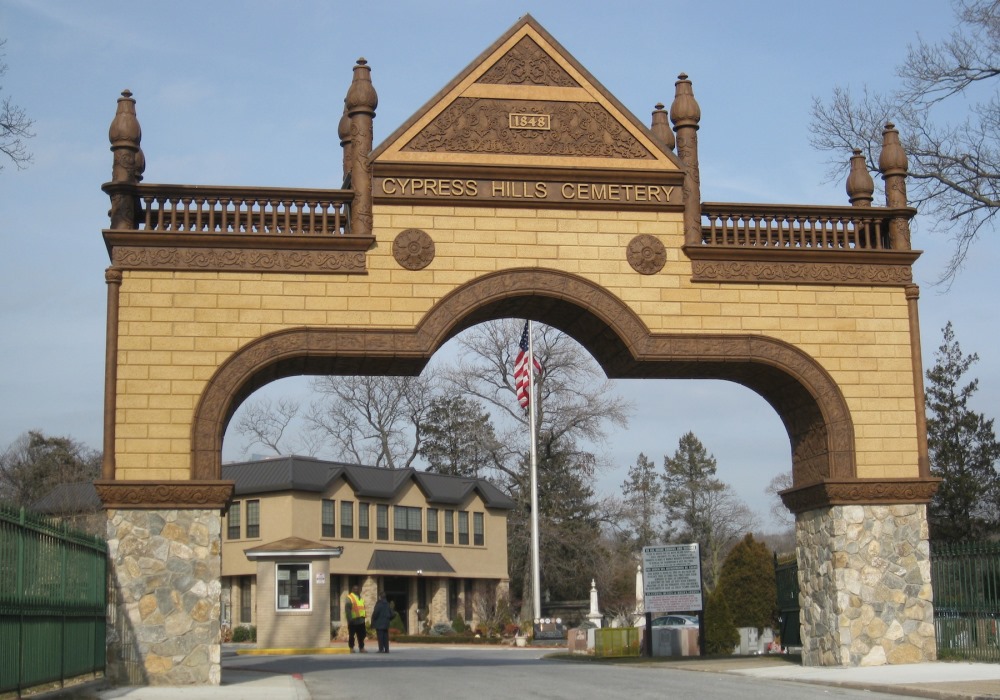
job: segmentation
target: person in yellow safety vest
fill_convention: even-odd
[[[355,640],[357,638],[358,652],[365,653],[366,622],[366,614],[365,603],[359,592],[359,586],[354,585],[347,597],[345,605],[346,618],[348,622],[349,646],[351,653],[355,653]]]

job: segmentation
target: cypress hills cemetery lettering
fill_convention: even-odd
[[[376,177],[376,192],[389,199],[438,199],[488,201],[505,200],[539,200],[547,202],[579,203],[583,202],[650,205],[665,205],[674,204],[675,187],[651,183],[646,184],[525,180],[501,180],[444,178],[395,177]]]

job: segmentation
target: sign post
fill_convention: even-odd
[[[646,618],[647,644],[651,645],[652,629],[652,612],[699,612],[699,645],[704,655],[704,624],[700,552],[698,543],[687,544],[648,546],[643,548],[643,589]]]

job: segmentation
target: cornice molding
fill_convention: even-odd
[[[692,282],[800,284],[887,286],[908,286],[913,284],[911,265],[920,256],[920,251],[822,251],[775,249],[766,250],[729,247],[684,246],[683,251],[692,262]]]
[[[786,507],[794,513],[799,513],[832,506],[863,505],[926,504],[931,500],[940,483],[941,478],[923,478],[919,479],[864,479],[836,480],[824,479],[819,482],[782,491],[779,495]]]
[[[233,494],[234,482],[217,480],[177,481],[122,481],[100,480],[93,483],[105,509],[191,509],[222,510],[226,508]]]

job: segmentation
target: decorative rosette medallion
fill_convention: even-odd
[[[431,263],[435,254],[435,248],[433,240],[425,231],[418,229],[406,229],[397,235],[393,243],[393,256],[402,268],[416,271],[422,269]]]
[[[665,246],[659,239],[651,235],[645,234],[637,236],[630,241],[627,247],[627,259],[632,268],[638,273],[646,275],[656,274],[664,267],[666,258]]]

